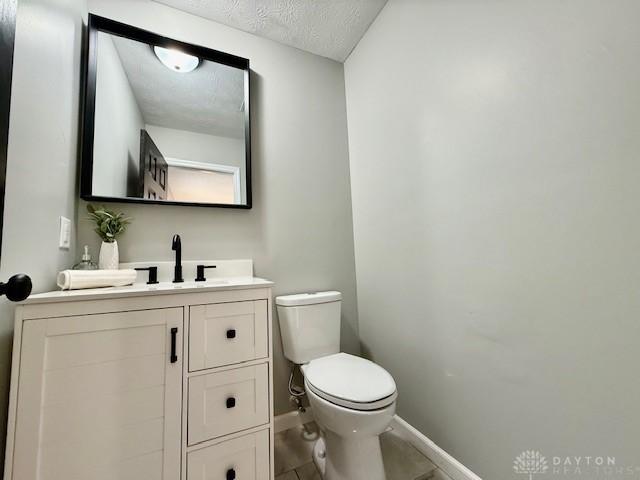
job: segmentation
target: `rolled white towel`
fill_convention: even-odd
[[[57,285],[63,290],[85,289],[94,288],[131,285],[135,282],[137,273],[134,269],[123,269],[121,270],[65,270],[60,272],[57,277]]]

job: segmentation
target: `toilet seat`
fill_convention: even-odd
[[[395,401],[397,397],[396,385],[392,377],[385,369],[374,363],[362,358],[344,353],[339,353],[312,360],[309,364],[302,366],[307,388],[320,397],[330,402],[343,407],[355,410],[364,411],[381,409],[386,407]]]

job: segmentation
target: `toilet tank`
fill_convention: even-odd
[[[285,357],[296,364],[304,364],[316,358],[338,353],[340,349],[340,331],[341,301],[342,297],[340,292],[331,291],[327,292],[308,293],[275,297],[276,302],[284,353]]]

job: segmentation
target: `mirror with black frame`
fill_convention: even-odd
[[[196,45],[184,43],[92,14],[89,19],[82,161],[82,178],[81,197],[87,200],[196,205],[251,208],[249,93],[249,60]]]

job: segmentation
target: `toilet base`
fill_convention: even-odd
[[[315,443],[313,451],[313,461],[320,472],[323,480],[386,480],[379,440],[378,436],[362,438],[347,438],[341,437],[330,431],[325,431],[323,436]]]
[[[313,461],[317,469],[320,473],[322,479],[326,478],[325,477],[326,461],[326,448],[324,439],[321,435],[314,445],[312,457],[313,457]]]

